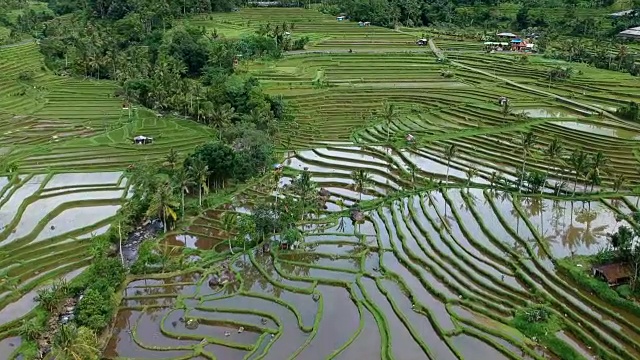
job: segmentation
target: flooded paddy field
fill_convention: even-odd
[[[296,31],[313,39],[306,50],[287,54],[281,60],[247,64],[248,72],[260,80],[269,93],[282,94],[296,117],[296,127],[283,123],[277,139],[285,174],[271,184],[272,174],[233,195],[232,202],[204,212],[159,240],[169,248],[187,252],[198,260],[215,254],[225,258],[184,272],[130,277],[103,352],[104,359],[346,359],[427,359],[432,360],[561,359],[549,349],[514,326],[515,315],[533,304],[545,304],[559,318],[563,328],[550,334],[585,359],[640,359],[640,317],[595,297],[559,272],[557,259],[594,254],[608,244],[608,236],[638,211],[637,195],[640,127],[617,117],[614,111],[638,94],[637,79],[621,75],[597,77],[582,75],[557,83],[548,83],[548,67],[477,52],[480,45],[443,36],[435,39],[435,46],[455,52],[446,67],[429,47],[416,48],[414,33],[336,22],[334,18],[299,9],[243,9],[237,13],[190,20],[195,24],[234,37],[253,32],[262,22],[296,22]],[[0,64],[0,115],[0,154],[18,166],[18,176],[0,178],[0,360],[11,359],[21,342],[16,330],[33,311],[37,290],[59,277],[73,278],[89,264],[88,238],[106,231],[130,190],[123,169],[146,158],[163,158],[171,148],[184,153],[211,138],[211,132],[185,119],[157,116],[140,108],[140,117],[130,121],[111,94],[116,84],[60,78],[39,71],[34,80],[48,91],[14,96],[21,86],[12,81],[21,68],[37,71],[41,61],[34,43],[0,51],[10,65]],[[298,224],[305,239],[293,250],[229,249],[229,234],[221,223],[225,212],[250,213],[258,200],[272,201],[300,171],[309,171],[312,180],[328,194],[325,210],[313,216],[314,224]],[[597,183],[582,170],[575,170],[569,156],[578,149],[607,159],[599,170]],[[130,137],[141,134],[156,137],[157,143],[143,149],[130,144]],[[364,206],[362,223],[352,223],[345,208],[359,203]],[[358,187],[352,174],[359,169],[369,174],[367,183]],[[550,157],[547,150],[555,140],[563,145],[562,155]],[[541,185],[522,177],[522,172],[545,174]],[[395,104],[396,113],[384,118],[384,104]],[[225,274],[226,283],[210,284],[213,275]],[[526,147],[523,140],[529,131],[537,136]],[[319,86],[311,83],[320,73],[325,81]],[[508,97],[509,107],[499,105],[500,97]]]

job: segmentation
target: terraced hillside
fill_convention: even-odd
[[[0,319],[3,340],[0,344],[0,359],[8,359],[14,349],[8,345],[17,341],[11,337],[23,319],[29,318],[36,303],[34,299],[38,290],[55,279],[62,278],[69,280],[79,274],[91,261],[88,251],[91,236],[106,232],[116,212],[125,199],[128,192],[126,179],[118,172],[96,172],[92,173],[56,173],[19,175],[11,181],[0,177],[0,256],[1,272]]]
[[[189,150],[196,144],[201,143],[211,136],[210,130],[190,120],[156,114],[144,109],[123,109],[121,101],[115,95],[116,85],[108,81],[84,80],[54,75],[43,70],[42,57],[35,43],[26,43],[0,49],[0,154],[4,154],[3,160],[18,164],[21,172],[38,173],[50,171],[67,171],[71,168],[75,171],[120,171],[130,164],[145,158],[156,158],[166,155],[171,148],[181,151]],[[138,135],[152,136],[156,140],[153,146],[141,148],[132,144],[132,138]]]
[[[36,43],[26,42],[0,48],[0,167],[3,173],[8,170],[16,171],[12,179],[0,176],[0,360],[9,359],[20,342],[15,336],[22,321],[33,316],[36,291],[59,277],[71,278],[79,274],[90,262],[89,237],[105,232],[128,193],[127,180],[122,174],[129,165],[147,158],[154,159],[166,156],[170,150],[187,151],[211,137],[211,131],[190,120],[155,114],[145,109],[133,109],[131,118],[114,93],[116,86],[108,81],[93,81],[57,76],[45,70]],[[135,135],[152,136],[156,141],[153,145],[137,146],[131,144]]]
[[[282,130],[281,147],[290,154],[283,163],[292,170],[309,170],[313,180],[330,194],[327,209],[314,224],[300,224],[306,239],[295,250],[248,251],[191,273],[134,280],[125,291],[114,334],[104,355],[108,358],[245,359],[560,359],[551,350],[513,328],[515,315],[535,304],[546,303],[561,325],[547,335],[573,351],[579,359],[635,359],[640,357],[640,317],[606,303],[557,272],[556,260],[568,256],[593,254],[607,244],[607,235],[637,211],[638,153],[640,128],[611,114],[616,108],[637,97],[640,86],[631,76],[576,66],[583,73],[563,82],[548,82],[547,73],[552,65],[540,59],[480,54],[475,49],[443,53],[413,46],[415,35],[378,28],[367,29],[297,9],[250,9],[198,22],[234,36],[252,31],[264,22],[295,21],[294,35],[311,34],[315,40],[309,51],[297,52],[275,62],[245,64],[274,93],[283,93],[296,112],[299,127]],[[234,203],[210,210],[164,240],[166,247],[187,247],[203,256],[211,252],[228,253],[227,234],[220,223],[224,212],[249,212],[257,199],[273,197],[292,180],[285,176],[276,181],[264,181],[235,195]],[[576,172],[566,156],[578,148],[607,158],[597,185]],[[516,190],[504,190],[504,184],[518,184],[520,169],[547,174],[543,185],[535,195],[522,195]],[[366,222],[353,225],[342,210],[360,200],[366,210]],[[365,170],[371,175],[362,190],[352,180],[353,170]],[[546,150],[555,139],[563,145],[565,157],[549,157]],[[382,114],[384,102],[396,104],[398,113],[387,121]],[[443,37],[434,44],[445,50],[458,40]],[[229,280],[221,286],[208,285],[214,274]],[[522,140],[530,130],[537,137],[524,150]],[[500,96],[510,99],[509,112],[497,104]],[[412,143],[404,139],[409,133],[416,138]]]

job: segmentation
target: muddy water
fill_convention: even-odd
[[[551,250],[554,257],[560,258],[572,255],[592,255],[608,244],[607,234],[615,232],[622,223],[617,222],[615,212],[599,201],[589,202],[557,201],[535,199],[521,200],[521,205],[529,220],[537,230]]]
[[[4,339],[0,341],[0,360],[9,360],[11,354],[12,356],[13,351],[19,347],[22,342],[20,337],[10,337]]]
[[[9,223],[17,214],[19,208],[25,199],[35,193],[41,185],[42,181],[47,177],[44,175],[37,175],[30,178],[25,184],[20,187],[9,197],[8,193],[4,196],[2,201],[6,201],[4,204],[0,205],[0,230],[4,230],[4,226]]]
[[[8,243],[14,240],[29,234],[42,219],[51,211],[62,204],[74,201],[84,200],[88,199],[95,200],[119,199],[122,195],[122,191],[105,190],[107,191],[95,191],[84,193],[76,193],[39,199],[26,207],[21,217],[20,222],[13,232],[8,236],[4,243]]]
[[[413,310],[413,304],[401,289],[396,282],[388,280],[382,280],[382,285],[388,292],[389,297],[396,303],[402,313],[410,322],[414,329],[425,342],[429,349],[434,354],[436,359],[449,360],[457,359],[456,357],[442,340],[427,317]]]
[[[342,360],[365,359],[382,359],[380,354],[381,348],[381,342],[380,331],[375,319],[366,307],[363,314],[364,322],[364,327],[358,336],[352,344],[340,354],[337,358]]]
[[[451,340],[454,345],[465,359],[488,359],[495,360],[508,359],[507,357],[488,344],[474,337],[463,334],[452,337]]]
[[[230,298],[204,302],[203,306],[237,309],[254,309],[270,313],[277,317],[281,322],[283,327],[283,331],[280,337],[273,340],[275,340],[267,355],[268,359],[282,360],[286,358],[295,352],[298,348],[302,346],[309,334],[303,332],[298,326],[298,322],[293,312],[286,308],[276,303],[258,298],[247,296],[234,296]]]
[[[318,286],[317,290],[321,293],[324,302],[320,325],[313,340],[298,357],[299,359],[320,360],[326,359],[330,354],[348,341],[350,337],[355,334],[359,326],[360,317],[356,306],[350,298],[348,292],[345,288],[326,286]],[[335,326],[338,318],[340,326]]]
[[[147,358],[151,359],[158,358],[178,358],[192,353],[191,351],[179,350],[160,351],[154,350],[149,350],[141,347],[135,342],[134,337],[138,332],[143,333],[147,330],[152,334],[159,332],[159,318],[152,323],[149,328],[136,328],[137,321],[145,312],[124,309],[120,310],[116,318],[113,334],[106,347],[103,356],[108,359],[114,359],[118,357],[139,358]]]
[[[375,305],[382,313],[385,318],[390,338],[390,343],[393,355],[398,359],[427,359],[427,356],[415,341],[403,323],[399,320],[385,296],[380,292],[373,280],[364,278],[362,280],[363,287],[360,289],[369,296]]]
[[[118,205],[112,205],[110,206],[86,207],[69,209],[64,211],[47,223],[43,229],[37,236],[33,242],[41,241],[46,239],[79,229],[106,219],[115,215],[120,206]]]
[[[76,173],[56,174],[49,180],[44,188],[45,190],[50,188],[95,185],[116,185],[121,177],[122,173],[120,172],[100,172],[96,173]]]
[[[219,359],[230,360],[240,360],[244,359],[248,355],[248,351],[243,350],[215,344],[209,344],[204,347],[205,351],[211,353]]]

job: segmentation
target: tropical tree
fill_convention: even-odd
[[[362,195],[365,190],[367,185],[371,184],[373,182],[371,174],[366,170],[362,169],[358,169],[351,172],[351,177],[354,182],[355,191],[358,191],[360,194],[359,198],[361,203],[362,200]]]
[[[550,161],[556,162],[562,159],[563,151],[563,146],[560,140],[555,136],[554,139],[549,143],[548,147],[545,152]],[[562,184],[563,178],[560,167],[558,171],[560,178],[560,184]],[[556,196],[558,195],[560,190],[560,186],[556,186]]]
[[[202,159],[196,157],[189,166],[188,171],[191,175],[192,179],[194,180],[198,187],[199,193],[199,205],[202,206],[202,192],[204,188],[205,195],[208,191],[208,180],[210,173],[208,166]]]
[[[473,178],[477,176],[478,172],[479,171],[475,168],[469,167],[465,172],[467,180],[466,179],[467,192],[471,192],[469,191]]]
[[[222,129],[229,125],[232,120],[236,118],[235,109],[229,104],[227,103],[214,109],[211,113],[210,124],[218,131],[219,135],[219,139],[222,140]]]
[[[613,191],[616,192],[620,191],[620,190],[624,185],[626,180],[624,175],[623,174],[619,174],[614,178],[613,185]]]
[[[168,182],[163,182],[157,189],[151,200],[146,214],[148,217],[152,217],[156,216],[163,220],[164,231],[167,232],[167,221],[169,217],[175,222],[177,219],[177,215],[174,209],[178,205],[173,196],[174,196],[172,189]]]
[[[447,160],[447,169],[445,181],[448,184],[449,175],[450,165],[451,160],[456,156],[457,148],[455,144],[451,144],[446,146],[444,153],[444,155]]]
[[[383,105],[383,107],[382,116],[386,124],[387,130],[387,142],[389,141],[390,135],[390,127],[393,121],[397,119],[398,117],[398,112],[395,106],[395,104],[387,102],[386,101]]]
[[[521,192],[523,184],[525,172],[525,167],[527,156],[530,150],[534,146],[536,139],[536,135],[530,131],[525,133],[520,133],[520,144],[522,148],[523,156],[520,184],[519,187],[519,192]]]
[[[171,170],[173,171],[176,167],[179,161],[179,153],[173,148],[171,148],[169,153],[167,155],[164,160],[163,165],[167,167]]]
[[[573,196],[575,196],[578,178],[584,174],[587,167],[589,158],[587,153],[580,149],[575,149],[573,153],[569,156],[568,163],[572,166],[574,173],[574,183]]]
[[[416,172],[418,168],[414,163],[410,162],[409,161],[407,165],[411,176],[411,179],[412,187],[415,188],[415,180]]]
[[[608,160],[604,155],[602,151],[598,151],[597,153],[592,155],[589,159],[588,163],[590,168],[588,175],[588,177],[591,183],[591,192],[593,192],[594,185],[599,185],[601,182],[601,171],[603,167],[607,164]]]
[[[230,234],[235,231],[238,226],[238,214],[229,211],[224,213],[222,217],[222,226],[228,238],[229,249],[232,255],[233,254],[232,243],[232,238]]]
[[[179,171],[174,174],[173,178],[174,186],[180,191],[181,205],[181,216],[184,217],[185,215],[185,195],[189,193],[190,186],[195,184],[193,180],[192,174],[183,168],[182,167]]]

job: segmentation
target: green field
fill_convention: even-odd
[[[327,209],[310,225],[302,227],[306,237],[297,249],[265,253],[238,250],[224,262],[208,264],[194,273],[137,278],[128,284],[104,357],[108,359],[428,359],[435,360],[564,359],[640,359],[640,315],[609,304],[578,286],[557,270],[556,260],[574,255],[591,255],[607,244],[607,235],[638,210],[634,187],[639,182],[640,126],[617,118],[614,110],[640,97],[640,81],[632,76],[573,64],[575,75],[563,82],[549,82],[546,72],[560,63],[541,58],[481,53],[481,42],[442,35],[434,38],[434,48],[415,46],[419,32],[358,26],[309,10],[268,8],[199,17],[188,21],[231,38],[254,32],[261,23],[295,22],[292,36],[310,36],[308,49],[287,54],[282,59],[241,63],[241,69],[257,76],[270,94],[282,94],[296,114],[298,126],[280,129],[279,145],[288,155],[284,162],[290,173],[307,169],[316,183],[330,193]],[[11,264],[6,279],[19,279],[18,287],[5,286],[0,317],[4,324],[0,353],[17,341],[12,331],[33,305],[31,291],[50,278],[82,268],[89,261],[82,238],[102,230],[129,190],[120,172],[137,160],[165,155],[171,147],[183,152],[213,135],[191,121],[141,110],[130,120],[109,82],[58,77],[41,70],[42,62],[35,43],[0,49],[0,145],[7,161],[18,163],[20,182],[0,181],[0,227],[0,261]],[[233,202],[207,211],[162,240],[167,247],[186,248],[202,258],[229,250],[220,219],[225,212],[247,212],[258,199],[274,197],[274,189],[291,181],[286,175],[276,184],[264,179],[234,194]],[[594,187],[564,159],[551,159],[544,153],[556,137],[568,154],[577,149],[601,153],[609,160],[600,173],[602,182]],[[546,304],[557,322],[542,339],[531,339],[514,327],[516,315],[534,304]],[[526,170],[547,174],[545,185],[534,195],[496,189],[496,182],[516,183],[523,164],[522,135],[530,130],[538,137],[526,154]],[[366,221],[359,225],[335,214],[361,199],[366,205]],[[228,264],[237,279],[221,287],[209,287],[208,278]],[[365,189],[355,189],[351,172],[366,169],[372,176]],[[397,105],[398,116],[389,123],[376,116],[385,102]],[[130,137],[140,134],[157,137],[153,146],[131,146]],[[497,103],[502,95],[511,100],[508,114]],[[199,320],[196,329],[187,329],[184,318]],[[448,160],[444,150],[454,144],[458,151]],[[614,192],[614,180],[622,175],[627,180]],[[33,71],[32,80],[19,80],[20,73]],[[555,196],[554,185],[566,182],[560,196]],[[550,343],[564,345],[561,357]],[[409,133],[417,139],[412,146],[404,140]]]
[[[122,110],[122,101],[115,96],[116,85],[106,81],[84,80],[54,75],[44,70],[42,58],[34,42],[0,48],[0,163],[4,167],[10,164],[17,166],[18,176],[12,181],[0,176],[0,259],[2,271],[0,283],[0,359],[9,359],[20,342],[16,332],[22,321],[33,315],[37,290],[61,276],[71,280],[90,264],[89,238],[106,232],[128,193],[127,179],[121,174],[128,166],[143,160],[163,158],[172,148],[184,153],[213,137],[213,131],[190,120],[170,115],[159,116],[142,108],[134,110],[131,119],[128,110]],[[134,146],[131,139],[138,135],[155,137],[154,145]]]
[[[556,359],[552,352],[511,327],[515,313],[532,303],[546,303],[561,318],[562,326],[549,336],[562,341],[579,358],[633,359],[640,356],[640,317],[609,305],[580,288],[556,271],[555,260],[575,254],[591,255],[607,242],[606,234],[617,228],[617,219],[637,210],[630,185],[640,180],[637,170],[640,127],[615,117],[615,109],[640,95],[639,81],[629,75],[574,65],[578,74],[568,81],[548,83],[547,71],[559,63],[532,56],[525,63],[516,56],[480,54],[480,42],[442,35],[434,39],[449,61],[445,66],[429,49],[412,45],[420,34],[336,22],[333,18],[298,9],[254,9],[197,20],[197,24],[231,37],[249,33],[265,22],[294,21],[293,36],[310,36],[313,40],[306,50],[292,53],[279,60],[243,64],[272,94],[283,94],[295,110],[299,125],[281,133],[281,146],[292,154],[284,162],[292,170],[308,169],[318,184],[331,193],[326,214],[308,231],[300,249],[266,254],[252,252],[234,257],[228,262],[239,280],[214,290],[206,282],[223,263],[195,274],[131,282],[118,319],[118,330],[109,343],[105,357],[186,358],[199,354],[205,358],[240,359],[357,359]],[[273,196],[273,185],[260,184],[237,195],[232,205],[203,214],[188,227],[166,237],[166,245],[224,253],[228,250],[220,220],[225,211],[249,212],[256,198]],[[548,159],[543,151],[554,138],[560,139],[567,153],[579,148],[602,153],[610,160],[597,194],[555,198],[552,189],[556,182],[565,181],[570,194],[575,174],[567,162]],[[526,161],[527,169],[548,173],[547,187],[541,198],[491,190],[495,174],[514,182],[522,162],[519,134],[531,130],[538,138]],[[362,226],[330,215],[360,198],[373,203]],[[401,114],[391,124],[371,120],[385,101],[397,104]],[[373,179],[362,195],[354,190],[351,171],[365,168]],[[410,191],[434,181],[443,181],[448,171],[450,184],[445,191]],[[449,168],[442,150],[453,143],[459,149]],[[497,102],[500,95],[510,98],[511,115],[503,114]],[[622,174],[628,181],[620,192],[611,192],[614,178]],[[196,318],[200,326],[188,331],[177,319]],[[577,179],[578,194],[591,190],[582,178]],[[403,139],[409,133],[416,137],[417,146],[408,146]],[[123,341],[133,330],[135,343]],[[323,78],[321,87],[312,81]]]

